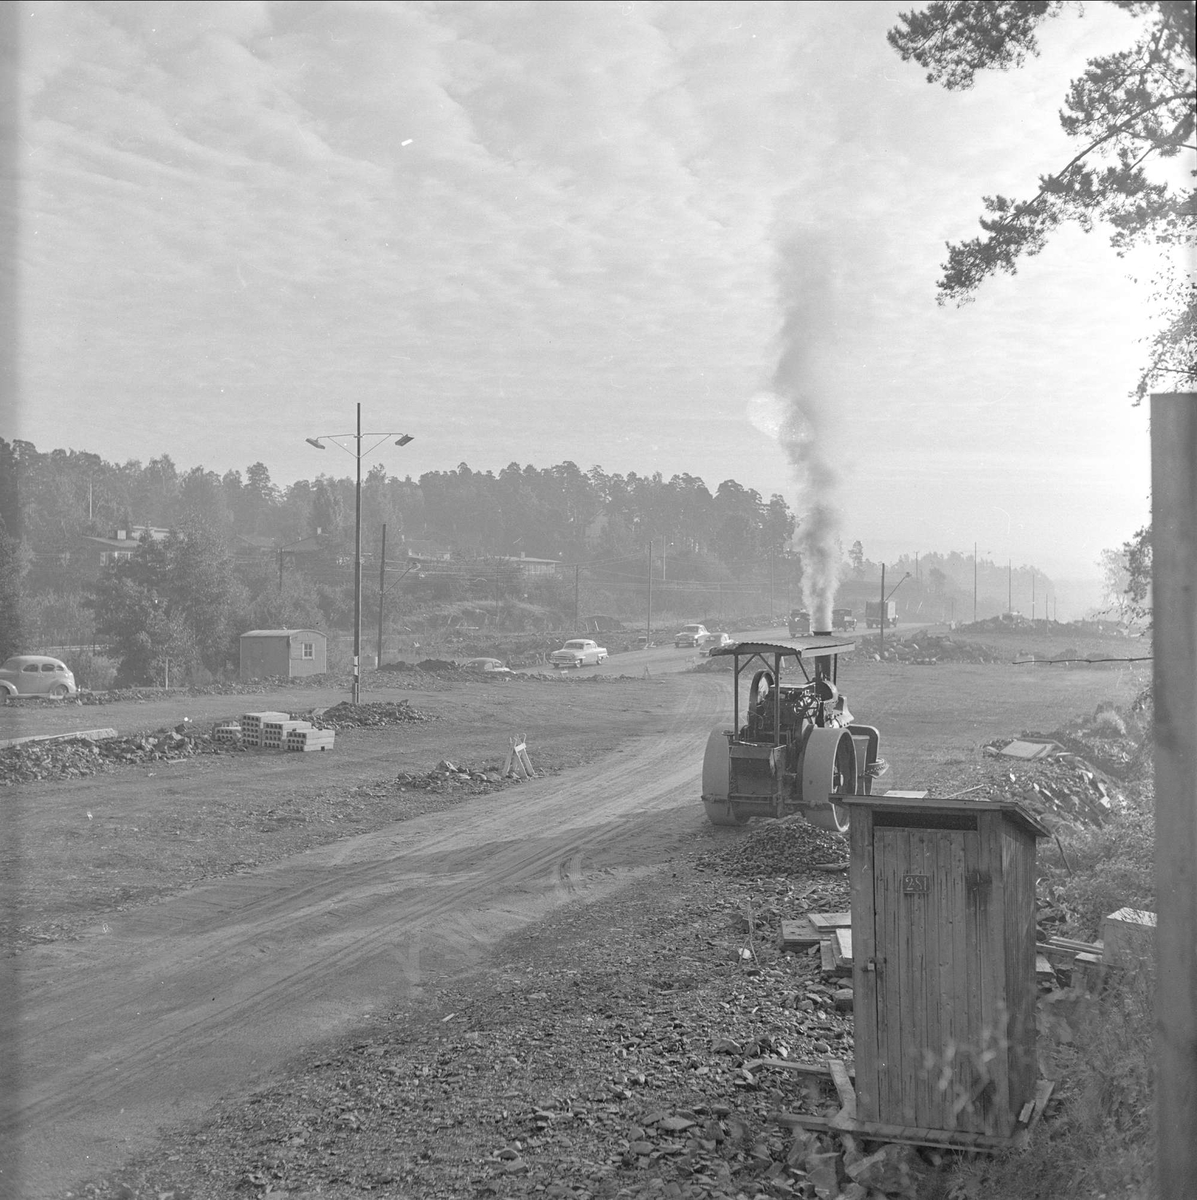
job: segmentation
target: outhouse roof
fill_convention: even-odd
[[[1050,830],[1025,806],[1015,801],[1005,800],[987,800],[957,797],[894,797],[866,795],[836,797],[835,803],[839,805],[857,806],[889,811],[904,810],[915,812],[956,812],[973,814],[996,809],[1000,810],[1037,837],[1050,837]]]

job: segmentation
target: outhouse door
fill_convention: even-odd
[[[1002,949],[992,944],[987,914],[992,886],[980,868],[981,846],[975,818],[961,816],[950,822],[962,828],[885,826],[878,822],[874,828],[873,878],[877,1060],[875,1111],[862,1111],[861,1116],[890,1123],[944,1130],[992,1131],[990,1116],[1005,1082],[1001,1015],[993,1011]]]

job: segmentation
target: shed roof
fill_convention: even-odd
[[[241,638],[252,637],[272,637],[289,636],[302,633],[314,633],[325,637],[324,631],[306,628],[296,628],[294,629],[267,629],[251,630],[242,634]]]

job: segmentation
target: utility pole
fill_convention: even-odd
[[[573,627],[576,633],[579,627],[579,599],[580,577],[580,565],[576,564],[575,570],[574,616]]]
[[[770,624],[772,624],[774,617],[774,592],[775,570],[775,549],[770,549],[770,575],[769,598],[769,614]]]
[[[1012,555],[1008,561],[1008,614],[1012,615],[1013,611],[1012,606]]]
[[[1034,622],[1036,615],[1035,577],[1035,571],[1033,567],[1031,570],[1032,596],[1032,621]]]
[[[652,553],[652,542],[650,538],[647,549],[647,607],[646,630],[646,651],[651,641],[652,581],[651,563]]]
[[[283,549],[280,547],[278,551],[278,591],[281,593],[283,586]]]
[[[881,563],[881,588],[879,649],[879,655],[883,657],[884,643],[884,634],[886,619],[885,568],[885,564]]]
[[[386,537],[387,527],[385,522],[382,527],[378,609],[377,651],[376,662],[376,667],[382,667],[383,649],[383,609],[385,585],[386,557]]]
[[[978,575],[977,544],[978,543],[974,542],[974,592],[973,615],[973,623],[975,624],[977,620]]]

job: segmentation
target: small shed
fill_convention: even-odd
[[[864,1126],[956,1132],[988,1140],[1012,1137],[1022,1107],[1034,1097],[1037,1079],[1035,1044],[1035,840],[1049,833],[1033,814],[1017,803],[947,798],[845,797],[838,801],[849,808],[857,1121]]]
[[[273,678],[292,678],[321,674],[327,672],[327,637],[323,632],[312,629],[250,630],[240,636],[239,677],[242,682]]]

